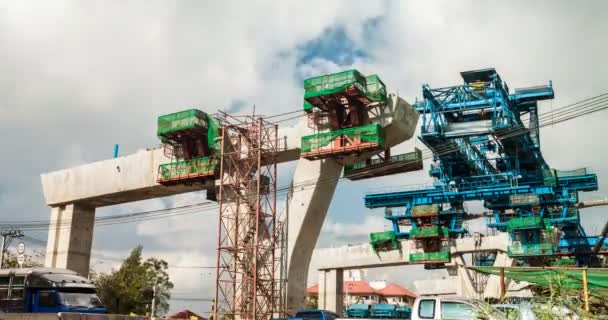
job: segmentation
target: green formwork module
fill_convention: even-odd
[[[371,75],[366,77],[356,70],[354,69],[337,73],[325,75],[307,79],[304,82],[305,93],[304,96],[305,101],[309,99],[336,94],[342,92],[350,87],[354,87],[369,100],[379,102],[385,102],[387,98],[387,92],[386,87],[378,75]],[[313,108],[313,104],[304,102],[304,111],[311,112]],[[315,103],[312,99],[309,101]]]
[[[507,231],[510,232],[514,230],[521,229],[528,229],[543,228],[544,224],[541,217],[533,216],[532,217],[514,218],[511,219],[506,222]]]
[[[450,260],[450,252],[448,251],[441,251],[439,252],[423,252],[411,253],[409,257],[410,262],[419,262],[432,261],[449,262]]]
[[[305,136],[301,138],[301,152],[309,152],[326,146],[337,138],[343,135],[353,139],[359,139],[364,142],[376,143],[380,146],[384,146],[384,129],[378,124],[370,124],[368,125],[342,129]]]
[[[399,249],[399,242],[396,237],[395,231],[385,231],[383,232],[370,233],[370,243],[375,252],[379,247],[383,246],[387,246],[391,249]]]
[[[160,165],[160,179],[166,181],[182,178],[190,176],[191,177],[202,176],[206,175],[210,172],[215,172],[217,165],[216,161],[208,157],[201,157],[193,159],[177,161]]]
[[[410,237],[414,238],[429,237],[448,237],[449,235],[449,231],[448,229],[444,227],[434,226],[426,226],[422,227],[413,227],[410,232]]]
[[[439,214],[439,205],[435,204],[430,204],[432,205],[421,205],[413,206],[411,209],[411,215],[414,217],[424,216],[431,215]]]
[[[207,114],[202,111],[195,109],[187,110],[178,112],[160,116],[158,117],[157,126],[157,136],[162,137],[170,133],[198,128],[208,128],[207,119]]]
[[[213,151],[217,150],[219,145],[220,133],[218,124],[216,120],[209,116],[205,112],[195,109],[191,109],[170,114],[159,116],[157,123],[157,135],[161,140],[162,142],[166,142],[168,136],[175,133],[184,132],[195,129],[207,130],[207,139],[208,147]]]
[[[342,71],[342,72],[315,77],[304,80],[304,85],[305,93],[304,98],[306,99],[314,97],[323,96],[340,92],[351,86],[354,86],[362,92],[366,93],[366,79],[359,71],[352,69],[353,70]]]
[[[553,255],[554,251],[553,250],[553,244],[549,242],[544,242],[540,243],[515,244],[508,245],[508,254],[510,257],[529,256],[538,256]]]

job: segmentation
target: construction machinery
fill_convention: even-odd
[[[432,153],[434,159],[428,174],[435,180],[431,187],[369,194],[364,199],[367,208],[389,208],[385,217],[392,222],[391,236],[397,239],[415,239],[420,252],[411,254],[410,260],[430,266],[449,261],[448,242],[452,239],[469,235],[463,222],[465,214],[464,201],[479,200],[492,212],[493,220],[488,226],[499,231],[507,231],[510,235],[508,254],[527,264],[548,264],[558,256],[571,256],[581,265],[593,265],[594,257],[592,249],[598,241],[597,237],[588,237],[581,226],[578,205],[578,192],[598,190],[597,176],[585,169],[562,171],[551,168],[542,156],[540,139],[538,101],[554,99],[553,84],[511,90],[494,68],[462,72],[463,84],[444,88],[432,88],[428,85],[422,85],[422,100],[416,103],[416,110],[420,112],[422,124],[419,138]],[[377,245],[376,236],[372,235],[372,244]]]
[[[218,137],[219,131],[217,121],[204,112],[196,109],[191,109],[158,117],[157,135],[163,144],[165,155],[174,161],[160,165],[158,175],[158,182],[165,185],[188,183],[195,183],[210,179],[215,179],[219,171],[219,141]]]

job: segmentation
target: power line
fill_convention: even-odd
[[[207,266],[185,265],[174,265],[170,264],[167,266],[171,269],[215,269],[217,266]],[[99,261],[118,262],[124,262],[125,258],[110,257],[97,253],[93,252],[92,257]],[[35,238],[27,235],[23,235],[22,239],[23,239],[27,242],[33,242],[42,245],[46,246],[47,241]]]
[[[194,298],[184,297],[172,297],[168,300],[179,301],[196,301],[209,302],[213,302],[213,299],[211,298],[198,298],[192,297]]]
[[[212,202],[205,202],[201,203],[178,207],[122,214],[99,217],[95,218],[95,226],[105,226],[136,222],[140,222],[178,216],[210,211],[217,208],[217,204]],[[26,231],[38,231],[46,230],[50,227],[61,229],[71,227],[71,220],[50,221],[36,220],[34,221],[20,221],[0,222],[0,225],[10,228]]]

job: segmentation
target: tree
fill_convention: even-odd
[[[122,314],[126,314],[135,313],[141,315],[150,313],[151,297],[146,297],[148,292],[156,285],[156,292],[157,315],[165,315],[169,308],[170,291],[173,287],[167,272],[168,266],[167,262],[163,260],[152,258],[142,261],[142,246],[138,246],[132,250],[130,254],[124,261],[120,268],[107,274],[93,274],[97,286],[98,294],[104,305],[111,313]]]
[[[44,265],[38,261],[42,255],[38,252],[34,252],[34,255],[25,255],[25,260],[22,268],[28,268],[41,267]],[[11,252],[5,252],[5,256],[4,263],[3,267],[8,269],[13,268],[19,268],[19,265],[17,257],[18,256]]]

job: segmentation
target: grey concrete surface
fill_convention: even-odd
[[[80,204],[70,204],[68,205],[58,206],[51,208],[51,222],[49,230],[46,255],[45,258],[45,267],[60,268],[72,270],[86,277],[88,276],[93,235],[94,227],[95,208]]]
[[[316,254],[323,256],[330,257],[317,266],[317,269],[344,269],[371,268],[404,265],[410,264],[409,255],[415,251],[415,246],[412,240],[401,240],[401,245],[399,250],[382,251],[375,253],[369,243],[345,246],[334,248],[325,248],[318,250]],[[508,243],[508,233],[500,233],[494,236],[483,237],[480,244],[476,247],[473,238],[465,238],[452,240],[450,248],[452,255],[458,254],[473,253],[476,249],[480,252],[506,252]]]
[[[310,260],[337,184],[337,180],[340,176],[342,169],[342,163],[349,163],[359,160],[363,157],[371,157],[373,153],[341,160],[341,164],[332,159],[313,161],[300,159],[296,168],[293,180],[295,186],[293,195],[288,203],[289,227],[288,242],[287,311],[293,312],[303,307],[306,297],[306,290]],[[396,96],[391,96],[388,102],[393,116],[387,117],[384,127],[386,131],[386,147],[392,147],[407,140],[411,139],[415,131],[419,115],[408,102]],[[357,255],[343,257],[350,261],[360,259]]]
[[[343,301],[343,269],[333,269],[331,270],[319,270],[319,293],[318,308],[325,310],[332,311],[340,315],[342,314],[344,308]]]

